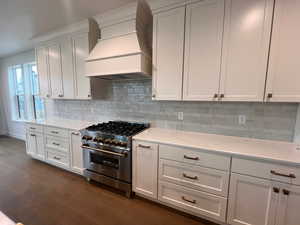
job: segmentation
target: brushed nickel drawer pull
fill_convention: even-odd
[[[55,134],[59,134],[59,132],[55,131],[51,131],[51,133]]]
[[[285,189],[282,190],[283,194],[288,196],[290,193],[290,191]]]
[[[62,160],[60,159],[62,158],[54,156],[54,159],[58,160]]]
[[[194,180],[197,180],[199,178],[196,176],[192,177],[187,175],[184,173],[183,172],[183,177]]]
[[[37,135],[33,134],[30,134],[30,136],[35,137]]]
[[[183,200],[190,203],[195,204],[196,204],[196,200],[190,200],[186,199],[183,195],[182,197],[182,201]]]
[[[139,143],[138,147],[150,149],[151,147],[152,146],[148,146],[140,144]]]
[[[295,175],[291,173],[292,174],[285,174],[277,172],[273,170],[271,170],[270,173],[274,175],[285,177],[291,178],[294,179],[297,177]]]
[[[74,132],[71,133],[74,135],[79,136],[80,133]]]
[[[186,159],[193,160],[197,160],[195,161],[199,160],[199,157],[190,157],[186,155],[184,155],[184,158]]]
[[[37,129],[34,127],[30,127],[30,129],[35,130]]]
[[[61,144],[54,142],[52,144],[57,146],[61,146],[59,145]]]
[[[273,192],[275,193],[279,193],[280,191],[280,189],[276,187],[273,187]]]

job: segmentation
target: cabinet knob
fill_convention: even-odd
[[[273,187],[273,192],[275,193],[279,193],[280,191],[280,189],[276,187]]]
[[[282,190],[283,194],[288,196],[290,193],[290,191],[285,189]]]
[[[152,98],[155,98],[157,96],[154,94],[153,93]]]
[[[218,94],[214,94],[213,98],[218,98]]]
[[[220,98],[224,98],[226,96],[224,94],[220,94]]]
[[[91,96],[91,94],[88,94],[88,98],[92,97]]]
[[[50,96],[50,94],[47,94],[46,97],[49,98]]]
[[[267,98],[269,98],[269,99],[273,97],[273,94],[272,93],[268,93]]]

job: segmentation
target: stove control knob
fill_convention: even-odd
[[[94,139],[90,136],[83,136],[86,138],[82,138],[88,141],[91,140],[92,140]]]

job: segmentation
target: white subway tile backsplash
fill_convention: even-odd
[[[63,118],[77,120],[95,121],[124,120],[146,122],[150,122],[152,126],[157,127],[210,133],[248,137],[288,141],[292,141],[293,139],[298,104],[276,103],[240,103],[196,102],[189,102],[151,101],[151,80],[141,80],[139,81],[116,81],[112,82],[110,92],[105,99],[88,101],[46,100],[46,109],[48,119]],[[245,115],[247,118],[245,125],[238,125],[238,115]],[[178,121],[178,112],[183,112],[184,116],[184,121]]]

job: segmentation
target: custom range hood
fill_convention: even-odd
[[[150,77],[152,73],[152,28],[153,24],[152,20],[153,18],[150,7],[148,5],[144,0],[140,0],[136,5],[136,12],[135,19],[102,28],[102,37],[92,51],[86,61],[86,76],[91,77],[95,77],[109,80],[120,79],[134,79]],[[118,32],[113,32],[122,30],[122,33]]]

